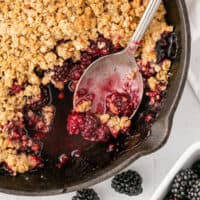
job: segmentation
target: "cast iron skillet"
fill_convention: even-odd
[[[101,154],[96,154],[92,155],[94,158],[99,160],[102,165],[97,169],[93,171],[89,170],[90,173],[85,174],[80,171],[73,170],[77,162],[74,163],[61,173],[58,173],[50,167],[42,172],[38,172],[12,177],[4,175],[0,175],[0,191],[5,193],[21,195],[53,195],[77,190],[83,188],[85,188],[102,181],[110,177],[140,157],[155,151],[165,144],[169,136],[172,123],[173,117],[184,87],[190,58],[190,30],[187,12],[184,0],[164,0],[167,10],[167,19],[170,24],[174,25],[178,38],[179,49],[177,57],[173,64],[172,69],[173,76],[171,78],[166,99],[159,116],[157,120],[152,127],[152,133],[142,142],[137,146],[131,145],[124,151],[114,160],[107,162],[106,158]],[[78,168],[82,169],[86,167],[84,162],[80,162]]]

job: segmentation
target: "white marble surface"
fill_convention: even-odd
[[[150,199],[151,195],[152,195],[156,188],[163,179],[166,174],[186,148],[196,141],[200,141],[200,105],[188,83],[184,91],[183,95],[175,116],[173,126],[170,137],[166,145],[160,150],[152,154],[142,158],[133,163],[129,168],[136,170],[143,176],[144,181],[143,186],[144,190],[143,194],[137,197],[126,197],[128,196],[118,194],[111,189],[110,184],[110,179],[93,187],[99,194],[102,200],[130,200],[128,199],[146,200]],[[0,194],[0,199],[3,200],[70,200],[74,193],[61,195],[45,197],[23,197],[10,195]]]

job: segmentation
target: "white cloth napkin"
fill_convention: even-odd
[[[188,9],[190,20],[191,29],[192,39],[191,59],[190,65],[189,74],[188,78],[191,85],[196,95],[200,102],[200,0],[186,0],[186,2]]]

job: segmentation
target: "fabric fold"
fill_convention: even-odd
[[[188,78],[190,84],[200,102],[200,11],[200,0],[186,0],[186,4],[187,4],[190,21],[191,31],[192,40],[191,51],[191,58],[189,71]]]

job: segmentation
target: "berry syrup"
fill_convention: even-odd
[[[73,136],[69,135],[66,130],[66,120],[68,115],[71,111],[73,107],[72,105],[73,99],[73,93],[68,90],[67,85],[65,88],[62,92],[62,93],[56,89],[52,86],[51,87],[52,99],[52,103],[54,106],[56,110],[55,111],[54,121],[51,130],[43,140],[44,146],[43,145],[44,153],[46,154],[50,157],[55,159],[56,158],[60,155],[64,153],[68,156],[70,156],[74,150],[77,150],[82,151],[86,148],[92,144],[86,141],[82,138],[83,137],[77,135]]]
[[[143,121],[141,118],[139,125],[139,134],[136,130],[138,127],[132,127],[131,133],[126,135],[121,135],[116,139],[112,138],[106,142],[93,142],[85,140],[81,135],[71,135],[67,132],[66,125],[66,121],[67,117],[71,112],[73,108],[72,102],[73,98],[73,93],[68,89],[67,84],[62,92],[62,95],[60,95],[60,91],[56,89],[52,86],[50,87],[52,98],[51,104],[53,104],[55,108],[55,113],[53,125],[49,132],[41,141],[43,144],[43,148],[42,152],[43,156],[46,161],[44,169],[49,167],[54,168],[61,171],[72,167],[74,169],[80,171],[80,174],[84,171],[85,165],[89,168],[88,170],[94,169],[101,167],[108,164],[118,153],[130,147],[131,148],[145,138],[149,132],[149,126],[142,128],[140,126],[144,127]],[[135,119],[140,118],[136,115]]]
[[[67,117],[71,112],[73,108],[72,101],[73,103],[73,94],[68,88],[67,83],[62,93],[51,85],[50,90],[51,90],[52,100],[51,104],[55,106],[55,112],[54,121],[49,133],[44,136],[41,140],[43,147],[42,154],[45,161],[44,171],[46,169],[48,170],[54,168],[62,173],[65,169],[69,172],[69,176],[73,176],[70,171],[72,169],[76,171],[75,175],[80,175],[86,171],[91,172],[91,170],[102,166],[107,164],[111,161],[113,156],[114,150],[109,152],[107,150],[110,142],[93,142],[85,140],[81,135],[70,135],[67,131],[66,127],[67,121]],[[119,143],[115,148],[121,148]]]

